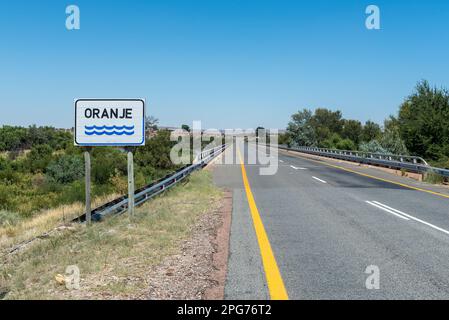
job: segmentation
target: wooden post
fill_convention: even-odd
[[[133,158],[133,154],[131,150],[129,150],[128,153],[128,205],[128,213],[131,218],[134,214],[134,186],[135,188],[134,181],[134,171]]]
[[[86,214],[86,221],[88,225],[91,223],[91,161],[90,152],[92,151],[88,147],[84,153],[85,165],[85,198],[86,206],[85,204]]]

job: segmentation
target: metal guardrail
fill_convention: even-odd
[[[203,151],[196,156],[193,164],[184,166],[173,173],[166,176],[146,186],[135,191],[135,205],[137,206],[170,188],[183,180],[193,172],[206,166],[211,160],[224,151],[227,145],[226,144],[204,151]],[[115,214],[120,214],[126,211],[128,206],[128,196],[124,195],[92,210],[91,216],[93,221],[100,221],[104,216]],[[73,221],[85,221],[86,217],[85,212],[84,214],[74,219]]]
[[[410,172],[419,173],[433,173],[445,177],[449,177],[449,170],[430,166],[422,157],[411,156],[388,154],[372,153],[368,152],[343,150],[308,147],[303,147],[289,148],[283,145],[279,145],[279,149],[296,151],[314,155],[360,163],[385,167],[398,170],[403,169]]]

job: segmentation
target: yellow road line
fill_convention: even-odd
[[[343,170],[349,172],[381,181],[397,185],[407,188],[419,191],[428,193],[442,197],[447,198],[449,198],[449,195],[444,194],[437,192],[412,186],[398,182],[378,177],[363,173],[353,170],[339,166],[327,163],[326,162],[313,159],[299,155],[297,155],[297,156],[307,160],[313,161],[331,167]]]
[[[254,199],[246,173],[246,170],[239,149],[237,151],[240,161],[243,181],[252,218],[261,254],[270,296],[272,300],[288,300],[288,295],[276,261],[267,235]]]

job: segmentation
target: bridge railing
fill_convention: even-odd
[[[414,156],[387,154],[375,153],[359,151],[344,150],[310,147],[300,146],[302,147],[288,147],[284,145],[279,145],[280,149],[295,151],[314,155],[343,160],[365,164],[385,167],[398,170],[405,170],[411,172],[424,174],[425,173],[433,173],[445,177],[449,177],[449,170],[430,166],[423,158]]]

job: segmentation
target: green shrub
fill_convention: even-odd
[[[320,145],[320,147],[333,149],[337,148],[337,145],[342,139],[339,134],[335,133],[333,133],[330,137],[324,140]]]
[[[83,177],[84,173],[84,163],[80,156],[73,155],[65,155],[50,163],[46,169],[46,173],[49,178],[53,179],[58,182],[63,184],[70,183]]]
[[[27,165],[28,169],[32,172],[39,172],[37,171],[43,172],[50,162],[52,158],[53,150],[49,145],[46,144],[42,145],[37,145],[33,147],[27,157]]]
[[[60,192],[58,194],[58,203],[63,204],[67,204],[77,202],[84,202],[85,200],[85,185],[84,181],[79,180],[72,182],[72,183],[61,188]]]
[[[342,150],[356,150],[357,147],[356,147],[355,143],[351,140],[347,138],[342,140],[341,140],[336,144],[336,148]]]
[[[171,148],[176,143],[170,140],[170,132],[166,130],[160,130],[156,136],[151,139],[147,140],[146,145],[137,149],[135,153],[135,163],[142,167],[151,167],[161,169],[169,169],[173,170],[177,167],[171,162],[170,155]]]
[[[116,170],[122,174],[126,174],[127,170],[127,165],[126,154],[117,149],[109,148],[98,148],[93,151],[92,157],[92,179],[94,183],[99,184],[107,184],[110,178],[115,174]]]
[[[11,188],[7,186],[0,183],[0,209],[4,209],[7,210],[11,208],[12,206],[12,202],[11,200],[12,196],[10,192],[11,192]]]
[[[18,173],[14,171],[11,167],[9,167],[5,169],[0,171],[0,183],[6,183],[11,184],[20,181],[20,178]]]
[[[364,142],[360,144],[359,149],[359,150],[364,152],[381,153],[385,154],[389,152],[388,151],[382,147],[380,143],[376,140],[373,140],[369,142]]]
[[[4,170],[10,166],[10,164],[8,160],[0,156],[0,171]]]

